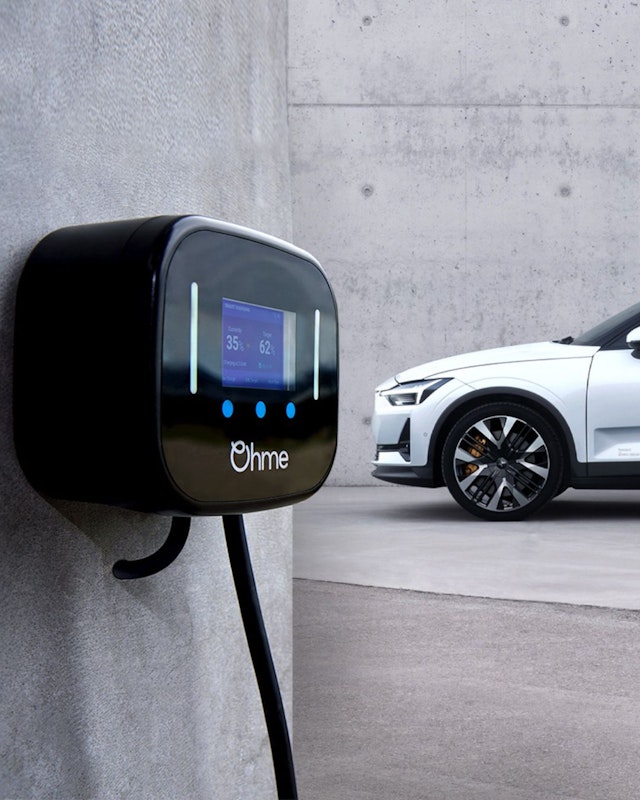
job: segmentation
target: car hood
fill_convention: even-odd
[[[426,363],[406,370],[398,374],[395,379],[399,383],[407,383],[434,377],[449,375],[455,371],[472,367],[477,367],[518,362],[592,357],[600,348],[593,346],[579,346],[562,344],[554,342],[539,342],[534,343],[483,350],[450,357]]]

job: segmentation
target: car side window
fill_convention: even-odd
[[[625,331],[620,334],[603,348],[605,350],[629,350],[626,340],[627,335],[630,331]]]

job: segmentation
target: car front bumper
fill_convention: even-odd
[[[458,380],[451,379],[427,396],[425,400],[415,405],[391,405],[383,393],[389,385],[384,385],[376,390],[372,430],[376,445],[372,475],[378,479],[397,484],[430,487],[442,485],[438,471],[429,460],[429,452],[432,434],[439,418],[446,410],[452,401],[468,392],[470,388]]]
[[[384,481],[396,484],[402,485],[432,488],[440,484],[435,482],[432,467],[428,465],[423,467],[377,466],[372,470],[372,476]]]

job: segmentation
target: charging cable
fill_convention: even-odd
[[[293,760],[285,713],[256,587],[246,537],[243,515],[225,515],[223,521],[227,548],[246,636],[261,697],[271,748],[278,795],[278,800],[297,800],[298,796],[296,786]]]
[[[239,515],[224,515],[223,520],[227,549],[244,627],[262,702],[271,748],[278,795],[278,800],[298,800],[292,753],[285,713],[258,597],[247,543],[243,517]],[[139,579],[157,573],[172,563],[181,551],[188,537],[191,521],[190,517],[174,517],[167,539],[158,551],[144,558],[136,560],[120,560],[114,564],[112,570],[115,577],[121,580]]]

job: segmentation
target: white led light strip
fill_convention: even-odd
[[[194,281],[191,286],[190,323],[190,392],[195,395],[198,390],[198,284]]]
[[[320,360],[320,310],[316,309],[315,314],[314,341],[314,375],[313,394],[314,400],[319,400],[319,382]]]

